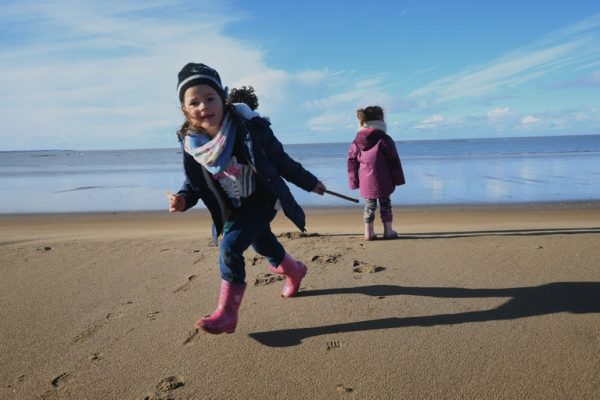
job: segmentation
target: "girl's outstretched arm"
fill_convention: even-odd
[[[319,180],[311,173],[307,170],[298,162],[293,159],[284,151],[283,146],[275,136],[269,127],[265,127],[260,141],[265,153],[268,158],[274,165],[277,169],[277,173],[286,180],[307,191],[316,191]]]
[[[172,193],[169,191],[167,191],[166,194],[169,201],[169,211],[172,212],[181,212],[186,210],[186,204],[185,197],[182,195],[176,195]]]

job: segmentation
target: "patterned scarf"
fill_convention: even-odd
[[[192,156],[195,160],[206,168],[211,174],[215,174],[219,173],[226,168],[230,160],[236,135],[236,128],[228,112],[221,125],[221,129],[214,138],[210,139],[206,134],[200,133],[191,133],[185,136],[184,143],[185,152]]]

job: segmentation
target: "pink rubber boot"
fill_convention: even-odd
[[[374,227],[373,223],[365,223],[365,234],[364,239],[365,241],[369,241],[376,240],[377,238],[376,234],[374,232]]]
[[[392,221],[388,221],[390,222],[384,222],[384,239],[394,239],[398,238],[398,236],[397,232],[392,229]]]
[[[217,308],[213,314],[196,322],[195,327],[211,334],[233,333],[236,327],[238,318],[238,312],[246,287],[246,283],[240,284],[230,283],[222,279],[220,291],[219,303]]]
[[[307,268],[303,263],[296,261],[293,257],[286,253],[284,258],[281,263],[281,264],[276,267],[270,266],[272,272],[286,276],[286,281],[281,296],[285,298],[294,297],[297,293],[299,289],[301,281],[307,272]]]

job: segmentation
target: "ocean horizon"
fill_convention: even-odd
[[[594,201],[600,200],[600,135],[575,135],[569,136],[512,137],[500,138],[396,141],[407,181],[406,185],[398,187],[392,195],[392,204],[398,206],[477,204],[512,204],[516,203]],[[184,179],[179,148],[161,149],[113,150],[66,150],[0,151],[0,214],[90,212],[167,210],[166,191],[177,192]],[[346,157],[349,143],[284,144],[286,152],[319,178],[329,189],[359,199],[358,191],[350,191],[347,186]],[[302,206],[313,207],[362,206],[347,201],[330,195],[318,196],[289,184],[291,191]]]

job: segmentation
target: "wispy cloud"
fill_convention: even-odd
[[[510,111],[508,107],[498,107],[489,111],[487,114],[488,117],[492,119],[496,119],[505,117],[509,115]]]
[[[478,114],[473,114],[460,117],[447,118],[442,115],[436,115],[414,124],[402,127],[404,134],[416,138],[434,138],[430,136],[436,133],[453,134],[452,136],[466,138],[486,136],[512,136],[520,134],[542,134],[546,135],[565,134],[598,134],[595,128],[600,122],[600,109],[596,107],[564,109],[560,110],[532,113],[515,110],[506,107],[493,109],[488,112],[485,118]]]
[[[428,129],[437,128],[447,123],[447,122],[446,118],[442,115],[435,115],[414,126],[415,129]]]
[[[205,62],[219,70],[224,83],[230,87],[253,85],[259,94],[260,112],[271,117],[274,129],[282,141],[299,142],[322,138],[346,140],[348,132],[356,127],[355,109],[372,103],[384,106],[389,125],[401,127],[421,138],[432,131],[462,136],[469,129],[480,134],[494,128],[523,129],[522,121],[528,114],[540,119],[534,126],[569,129],[587,124],[588,130],[599,124],[586,104],[591,103],[589,92],[598,88],[600,57],[600,13],[556,32],[542,39],[483,64],[466,67],[456,73],[443,76],[444,63],[436,61],[426,68],[400,74],[397,70],[386,70],[385,63],[372,62],[368,68],[349,60],[344,71],[327,68],[327,58],[315,58],[313,66],[296,70],[273,66],[268,61],[275,50],[232,35],[233,27],[257,21],[257,16],[240,10],[240,4],[230,1],[197,0],[99,1],[83,0],[23,0],[0,3],[0,148],[110,148],[174,146],[173,133],[182,118],[175,93],[177,71],[187,62]],[[526,111],[518,111],[522,96],[542,89],[552,93],[568,89],[576,94],[580,87],[585,89],[584,103],[578,103],[579,120],[571,113],[549,115],[530,106]],[[440,78],[420,87],[419,82],[436,73]],[[533,83],[521,91],[505,90]],[[475,102],[478,108],[477,113],[467,108]]]
[[[565,89],[574,88],[587,88],[596,90],[600,85],[600,71],[597,71],[588,76],[559,83],[548,85],[549,88]]]
[[[0,30],[10,28],[14,39],[0,41],[0,115],[3,125],[0,135],[10,136],[19,131],[19,142],[1,140],[17,147],[44,131],[43,142],[39,146],[64,148],[154,146],[172,143],[170,133],[181,119],[175,94],[177,72],[186,62],[205,62],[218,69],[225,85],[252,84],[258,89],[262,112],[277,113],[293,97],[288,94],[304,87],[314,86],[323,79],[325,72],[307,70],[295,73],[269,67],[264,58],[264,52],[260,47],[224,34],[230,24],[246,17],[240,12],[232,12],[230,3],[201,0],[193,2],[166,0],[120,2],[115,0],[101,2],[69,0],[58,2],[40,0],[5,3],[0,4]]]
[[[349,125],[349,118],[347,113],[333,113],[331,114],[323,114],[309,119],[308,123],[309,127],[312,131],[325,133],[332,132],[336,131],[340,126]]]
[[[436,80],[412,92],[410,97],[431,97],[441,102],[470,97],[490,95],[505,88],[515,87],[529,81],[562,71],[598,61],[600,57],[600,13],[554,33],[536,43],[514,51],[486,64],[469,68],[457,73]]]

